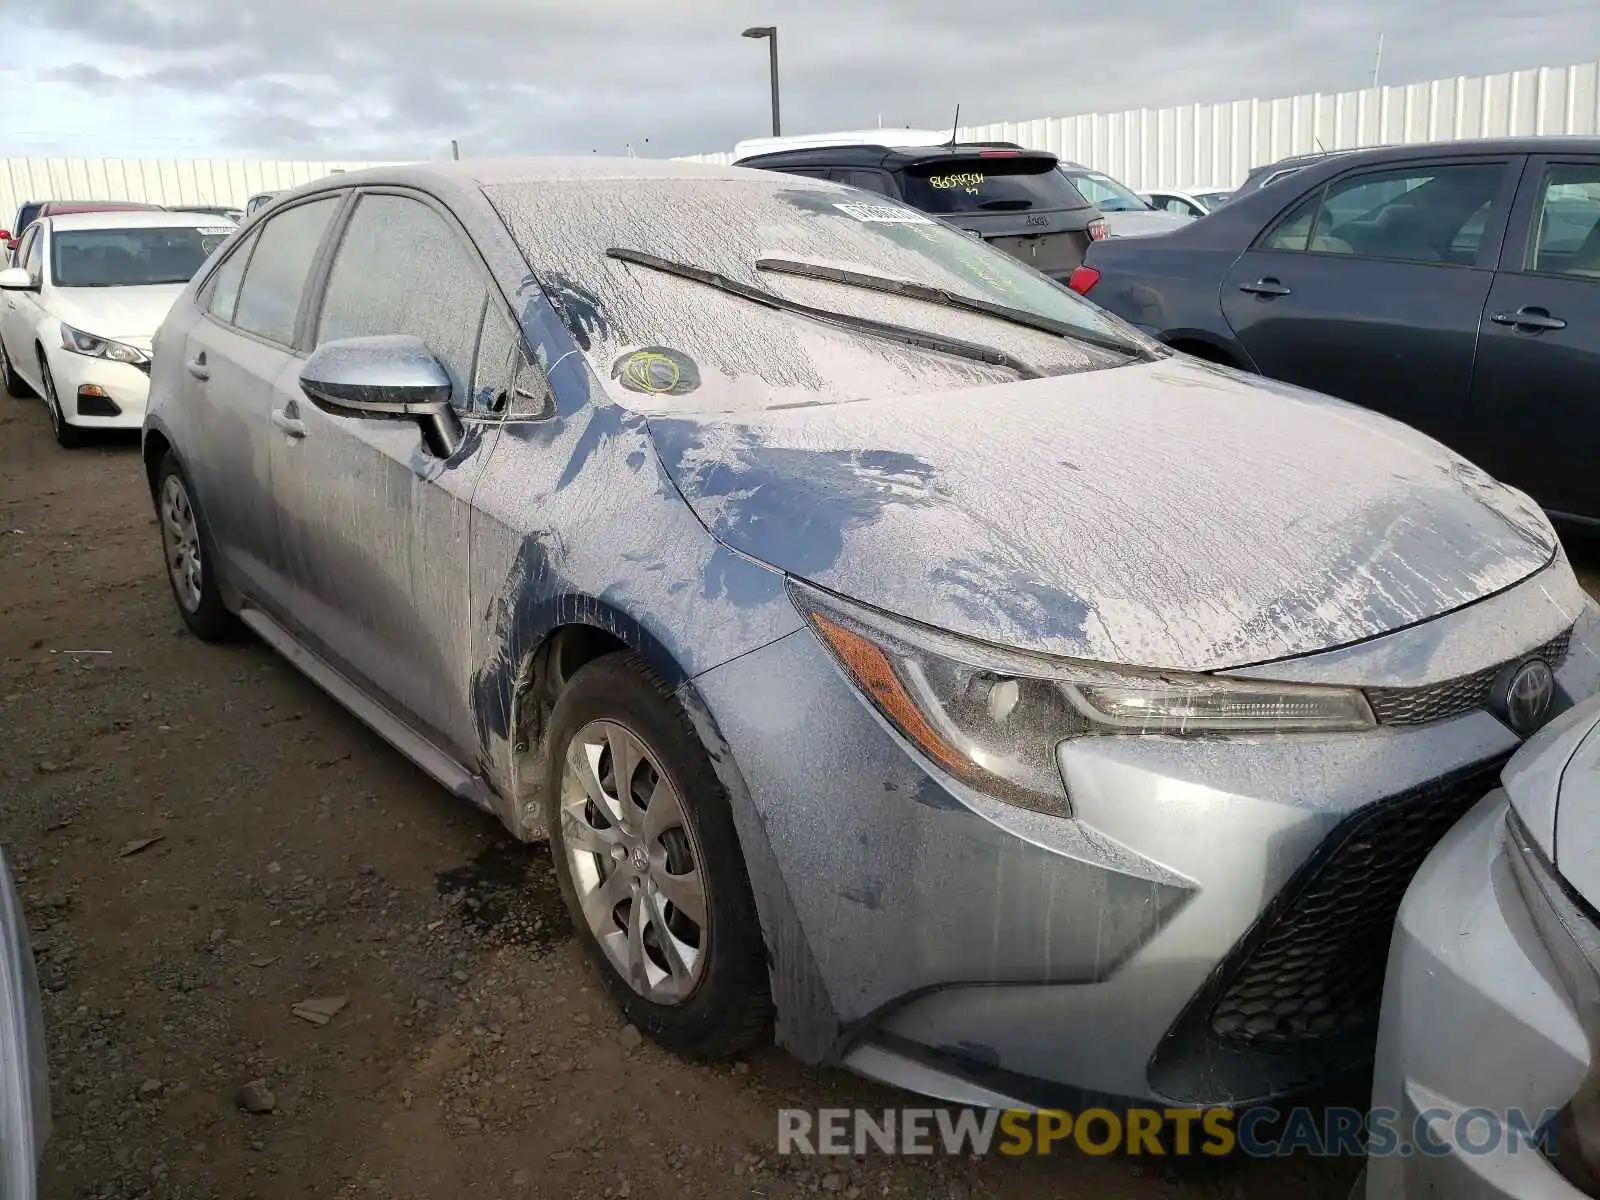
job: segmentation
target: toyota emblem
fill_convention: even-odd
[[[1550,715],[1555,695],[1555,675],[1547,662],[1538,657],[1521,663],[1511,672],[1502,692],[1501,706],[1505,720],[1516,733],[1525,737],[1539,728]]]

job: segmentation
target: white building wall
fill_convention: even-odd
[[[1238,185],[1251,167],[1297,153],[1399,143],[1516,135],[1600,134],[1600,61],[1581,64],[1350,91],[1002,122],[960,128],[960,139],[1010,141],[1051,152],[1107,173],[1136,188]],[[730,153],[689,156],[695,161],[729,163]]]

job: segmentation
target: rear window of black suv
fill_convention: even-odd
[[[899,171],[900,181],[906,202],[923,211],[940,215],[1016,211],[1055,211],[1085,209],[1092,205],[1057,168],[1055,158],[992,153],[915,162]]]

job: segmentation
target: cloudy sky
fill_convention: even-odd
[[[443,157],[456,137],[466,154],[577,152],[674,154],[730,148],[735,139],[769,132],[766,44],[739,38],[748,24],[779,25],[785,132],[884,124],[944,127],[959,101],[964,123],[1358,87],[1370,82],[1379,32],[1384,35],[1382,78],[1389,83],[1600,59],[1600,0],[1413,0],[1404,7],[1381,0],[1147,0],[1108,4],[1058,0],[390,0],[0,0],[7,53],[0,77],[0,153],[373,159]]]

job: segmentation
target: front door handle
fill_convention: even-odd
[[[206,364],[206,355],[204,351],[200,351],[194,358],[187,361],[186,366],[188,371],[195,379],[204,381],[209,379],[209,370]]]
[[[1500,312],[1492,315],[1491,320],[1498,324],[1505,325],[1532,332],[1547,330],[1558,330],[1566,328],[1567,322],[1563,319],[1551,316],[1546,309],[1536,306],[1525,306],[1513,312]]]
[[[297,439],[304,438],[307,432],[302,421],[284,409],[274,409],[271,414],[272,424],[290,438]]]
[[[1264,277],[1252,283],[1240,284],[1239,291],[1263,297],[1272,297],[1285,296],[1291,294],[1291,289],[1284,285],[1276,278]]]

